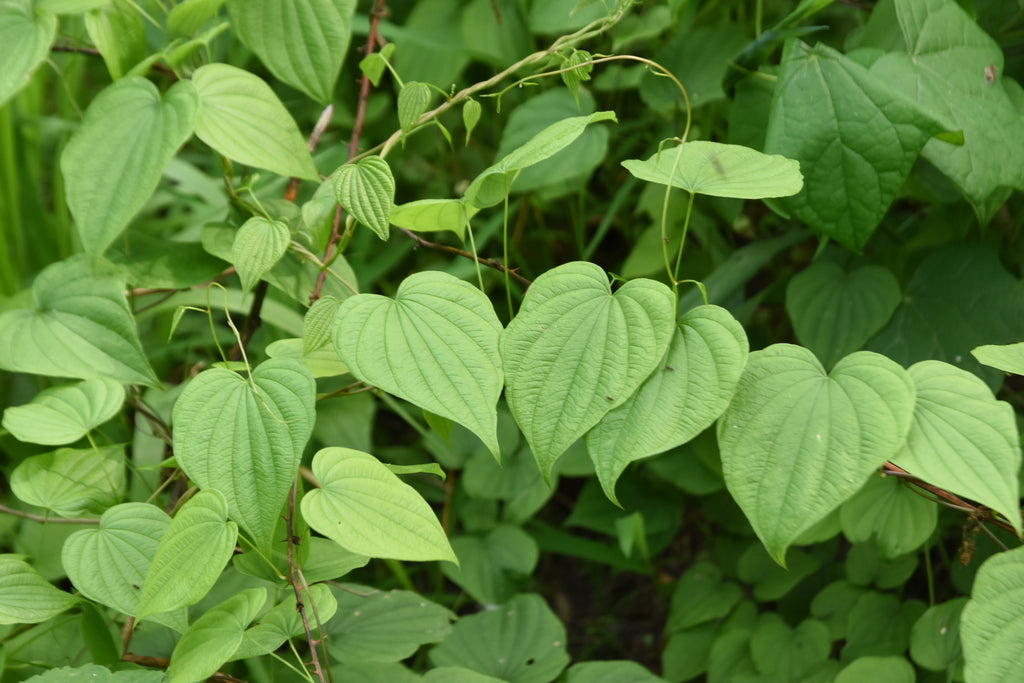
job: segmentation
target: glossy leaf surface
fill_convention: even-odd
[[[72,443],[111,418],[118,412],[125,398],[124,387],[118,382],[109,378],[98,377],[75,383],[44,389],[27,404],[8,408],[3,413],[3,428],[22,441],[46,445],[60,445]]]

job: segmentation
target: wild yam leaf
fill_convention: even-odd
[[[416,232],[429,232],[447,230],[454,232],[461,240],[465,239],[466,228],[470,217],[476,212],[475,207],[468,207],[463,199],[426,199],[406,203],[393,207],[389,221],[395,226]]]
[[[360,223],[368,227],[383,240],[388,240],[391,213],[395,196],[395,181],[388,163],[380,156],[370,156],[354,164],[346,164],[338,168],[333,175],[335,192],[338,203]]]
[[[1024,677],[1024,660],[1019,656],[1024,647],[1024,554],[1024,548],[1018,548],[992,555],[981,567],[975,579],[970,600],[964,608],[959,625],[965,660],[966,680],[990,683],[1011,683]]]
[[[98,513],[118,503],[124,494],[125,482],[125,467],[124,446],[117,445],[98,448],[74,449],[64,448],[26,458],[11,473],[10,485],[13,493],[24,502],[51,510],[62,517],[74,517],[87,512]]]
[[[54,14],[33,7],[31,0],[12,1],[0,4],[0,45],[5,46],[0,56],[0,108],[28,83],[33,72],[45,59],[56,36],[57,26],[57,18]]]
[[[251,217],[239,229],[232,246],[232,261],[241,280],[243,289],[247,291],[252,289],[266,273],[270,271],[283,257],[289,246],[291,234],[286,224],[280,221],[270,221],[261,217]]]
[[[71,608],[79,599],[74,596],[58,589],[45,580],[36,570],[16,556],[0,556],[0,624],[26,624],[43,622]]]
[[[167,672],[169,683],[189,683],[210,677],[227,661],[243,642],[246,629],[266,603],[269,595],[267,588],[250,588],[231,597],[207,611],[194,622],[182,636],[175,646]]]
[[[103,377],[96,377],[83,381],[44,389],[27,404],[7,408],[3,414],[3,425],[17,440],[46,445],[62,445],[72,443],[84,437],[88,432],[109,420],[117,413],[126,398],[124,388],[118,381]]]
[[[920,495],[895,477],[871,477],[860,491],[844,503],[840,509],[840,518],[843,532],[852,543],[869,542],[874,536],[876,545],[883,559],[891,560],[915,550],[925,543],[931,535],[937,524],[938,506],[930,500]]]

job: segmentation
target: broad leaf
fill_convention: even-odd
[[[167,14],[167,24],[168,30],[172,37],[183,36],[188,36],[197,32],[209,21],[217,15],[225,0],[184,0],[172,6]]]
[[[127,384],[156,384],[156,378],[141,347],[134,319],[127,305],[124,278],[113,272],[93,267],[86,256],[77,256],[68,260],[50,265],[37,276],[32,289],[36,310],[13,310],[0,313],[0,347],[7,350],[0,358],[0,368],[12,371],[64,377],[89,378],[103,376]]]
[[[200,99],[195,121],[195,134],[217,152],[241,163],[263,168],[282,175],[316,180],[318,176],[314,163],[296,124],[273,90],[260,78],[242,69],[224,64],[207,64],[196,69],[191,78]]]
[[[832,644],[827,625],[816,619],[806,619],[793,629],[777,614],[771,613],[761,619],[750,640],[750,652],[756,667],[768,680],[789,681],[799,681],[816,665],[828,659]]]
[[[512,598],[523,586],[536,567],[539,553],[537,545],[531,536],[518,527],[501,524],[482,536],[462,536],[451,539],[452,547],[460,561],[459,566],[446,563],[441,565],[441,569],[448,578],[463,589],[476,601],[485,605],[501,604]]]
[[[871,681],[875,683],[914,683],[917,679],[917,675],[912,665],[903,656],[865,656],[856,659],[842,669],[834,679],[832,683],[861,683],[865,681]]]
[[[0,556],[0,624],[26,624],[46,621],[72,607],[79,600],[75,596],[55,588],[40,575],[36,570],[16,556]]]
[[[741,589],[737,584],[723,580],[721,570],[713,564],[701,562],[689,568],[677,583],[673,591],[666,626],[666,632],[671,633],[687,629],[722,618],[729,614],[742,597]]]
[[[300,90],[322,104],[330,104],[337,77],[347,55],[352,32],[352,22],[357,0],[291,0],[283,3],[275,0],[229,0],[228,6],[233,30],[278,79]]]
[[[899,283],[891,271],[879,266],[865,266],[846,274],[838,264],[818,261],[791,279],[786,291],[786,308],[799,341],[814,352],[824,367],[830,368],[841,358],[859,349],[887,323],[902,299]]]
[[[917,620],[912,629],[910,643],[910,654],[915,663],[923,668],[935,671],[946,671],[962,657],[961,636],[961,615],[968,598],[955,598],[932,606]]]
[[[629,463],[676,447],[690,440],[710,426],[724,411],[732,398],[747,359],[748,343],[743,327],[724,309],[716,306],[701,306],[686,313],[678,322],[663,362],[628,400],[607,414],[586,436],[587,447],[600,482],[610,500],[617,502],[614,492],[615,482]]]
[[[83,666],[51,668],[44,673],[35,675],[30,680],[34,683],[164,683],[165,677],[164,671],[131,669],[113,672],[106,668],[95,664],[87,664]]]
[[[340,376],[349,372],[348,366],[341,361],[333,345],[323,346],[310,352],[303,352],[304,339],[295,338],[284,338],[268,344],[265,351],[268,357],[278,359],[291,359],[300,363],[315,378]]]
[[[496,405],[503,382],[502,365],[498,350],[501,325],[487,296],[471,285],[445,273],[430,271],[413,274],[402,282],[394,300],[371,294],[360,294],[345,301],[338,312],[334,340],[339,355],[358,379],[411,402],[424,409],[462,424],[479,437],[497,458],[499,454]]]
[[[1019,375],[1024,375],[1024,342],[1014,344],[1004,345],[983,345],[972,349],[971,353],[980,363],[1000,370],[1004,372]]]
[[[242,641],[230,658],[230,661],[260,656],[274,652],[292,637],[304,635],[305,631],[301,616],[296,607],[296,600],[293,592],[289,591],[289,595],[280,603],[259,617],[259,622],[244,631]],[[322,624],[329,624],[337,609],[337,602],[328,586],[324,584],[309,585],[309,593],[303,594],[303,601],[308,615],[315,606],[317,616]],[[305,579],[310,580],[309,573],[305,565],[303,569]]]
[[[259,549],[269,552],[281,535],[274,532],[280,525],[280,515],[314,424],[315,382],[310,373],[297,361],[288,359],[270,359],[256,368],[251,381],[229,370],[214,368],[201,373],[188,384],[175,405],[173,415],[175,452],[178,463],[189,477],[203,489],[214,489],[223,494],[233,519],[251,536]]]
[[[232,246],[232,261],[241,280],[243,289],[247,291],[252,289],[283,257],[289,246],[291,234],[286,224],[280,221],[270,221],[261,217],[254,217],[247,220],[239,229]]]
[[[56,35],[58,18],[49,12],[34,10],[32,0],[16,0],[0,4],[0,45],[5,46],[0,56],[0,107],[26,85],[35,69],[45,60]]]
[[[896,477],[871,477],[863,488],[843,505],[839,511],[843,532],[852,543],[868,542],[873,537],[883,559],[893,559],[917,549],[927,541],[936,527],[939,507],[929,499],[918,494]]]
[[[354,164],[346,164],[338,168],[333,175],[335,192],[338,203],[359,222],[369,228],[383,240],[387,240],[389,234],[390,216],[395,196],[395,182],[390,168],[386,161],[378,156],[370,156]]]
[[[922,361],[911,367],[909,373],[918,388],[912,426],[904,445],[892,459],[894,463],[931,484],[977,501],[1003,514],[1017,531],[1021,531],[1018,471],[1022,462],[1019,435],[1012,407],[1008,403],[997,401],[985,384],[973,374],[939,361]]]
[[[217,672],[221,665],[228,661],[243,641],[246,628],[267,602],[269,591],[265,588],[251,588],[235,595],[207,611],[195,621],[183,635],[175,646],[167,672],[169,683],[189,683],[207,678]]]
[[[675,303],[670,289],[659,283],[644,278],[631,281],[612,294],[607,275],[599,266],[584,262],[572,262],[548,271],[537,278],[526,293],[520,310],[501,336],[501,355],[505,365],[506,397],[510,409],[528,441],[543,475],[548,478],[555,460],[612,409],[624,403],[662,360],[672,335]]]
[[[309,526],[352,552],[366,556],[415,561],[444,560],[457,561],[443,530],[429,505],[415,489],[404,483],[384,465],[370,454],[346,448],[331,447],[320,450],[314,457],[311,468],[321,487],[308,492],[301,501],[302,514]]]
[[[981,566],[975,579],[970,600],[964,608],[961,618],[960,631],[966,664],[965,673],[967,680],[989,683],[1010,683],[1024,678],[1024,661],[1020,656],[1024,642],[1024,548],[1019,547],[992,556]]]
[[[22,441],[46,445],[60,445],[73,443],[117,414],[125,399],[124,387],[118,382],[104,377],[97,377],[83,381],[49,388],[40,392],[28,404],[7,408],[3,414],[3,428],[8,430],[16,438]]]
[[[308,354],[327,345],[332,339],[336,314],[341,302],[334,297],[326,296],[318,299],[312,304],[304,316],[302,340],[302,353]]]
[[[662,151],[645,160],[634,159],[623,161],[622,165],[634,176],[642,180],[684,189],[693,193],[724,197],[757,199],[792,195],[800,191],[803,182],[799,162],[777,155],[767,155],[747,147],[704,141],[689,141],[672,149]]]
[[[427,199],[405,203],[393,207],[389,220],[393,225],[416,232],[429,232],[447,230],[454,232],[461,240],[465,238],[467,224],[471,213],[463,199]]]
[[[428,85],[420,82],[411,81],[405,83],[398,94],[397,103],[397,112],[403,137],[411,130],[421,115],[428,110],[432,93]]]
[[[10,486],[13,493],[24,502],[49,509],[63,517],[74,517],[87,512],[99,513],[119,502],[124,494],[125,484],[125,469],[124,446],[116,445],[99,448],[74,449],[64,448],[27,458],[18,465],[11,474]]]
[[[566,673],[565,683],[663,683],[671,678],[667,672],[664,678],[656,676],[636,662],[627,660],[612,660],[610,661],[594,661],[580,662],[570,667]]]
[[[804,191],[779,203],[793,216],[853,251],[860,251],[874,231],[908,177],[913,164],[931,136],[942,131],[942,126],[920,110],[912,99],[853,60],[822,44],[813,48],[795,39],[786,45],[774,94],[764,151],[798,159],[805,178]],[[931,143],[951,148],[948,143]]]
[[[147,57],[147,51],[145,27],[141,11],[129,0],[112,0],[101,7],[85,13],[85,24],[89,37],[101,54],[113,80],[118,80],[128,73],[131,68]]]
[[[123,230],[150,198],[158,184],[166,164],[192,133],[197,114],[197,93],[191,82],[185,81],[176,82],[163,97],[151,81],[140,77],[126,77],[107,87],[90,103],[81,126],[70,139],[61,157],[61,167],[66,183],[67,202],[75,221],[83,245],[90,254],[101,254]]]
[[[717,426],[726,484],[771,556],[784,567],[785,550],[803,533],[861,488],[870,473],[894,456],[909,430],[913,410],[914,384],[905,371],[892,361],[875,353],[859,352],[842,359],[828,375],[809,349],[786,344],[777,344],[751,354],[734,399]]]
[[[180,508],[160,540],[142,586],[136,615],[140,620],[154,614],[194,604],[204,597],[214,584],[232,555],[237,538],[237,525],[227,519],[228,509],[224,496],[214,489],[198,493]]]

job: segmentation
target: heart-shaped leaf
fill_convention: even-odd
[[[5,45],[0,66],[0,108],[28,82],[31,75],[47,56],[57,32],[57,17],[49,12],[33,7],[33,3],[27,0],[20,2],[6,2],[0,5],[0,45]]]
[[[358,294],[344,302],[338,312],[334,340],[338,354],[357,378],[411,402],[424,409],[462,424],[479,437],[497,458],[500,452],[497,437],[497,402],[503,382],[502,365],[498,350],[501,325],[487,296],[471,285],[446,273],[430,271],[413,274],[402,282],[394,300],[371,294]]]
[[[335,318],[341,303],[337,298],[326,296],[316,300],[305,314],[303,322],[302,347],[303,354],[309,354],[327,345],[332,339]]]
[[[874,535],[879,552],[883,559],[894,559],[918,548],[926,542],[937,525],[938,507],[935,503],[913,491],[896,477],[871,477],[864,488],[843,504],[840,510],[840,518],[844,534],[853,543],[868,542]]]
[[[505,365],[506,397],[512,413],[528,441],[543,475],[547,478],[556,459],[612,409],[624,403],[662,360],[671,338],[675,316],[675,300],[670,289],[660,283],[643,279],[632,280],[613,294],[606,273],[594,263],[572,262],[543,273],[528,289],[519,312],[501,336],[501,355]]]
[[[117,413],[124,401],[125,394],[123,386],[115,380],[104,377],[96,377],[84,381],[45,389],[35,396],[30,403],[5,409],[2,425],[16,438],[22,441],[46,445],[60,445],[72,443],[82,438],[91,430],[107,421]]]
[[[179,465],[201,489],[215,489],[224,495],[233,518],[251,536],[257,547],[268,552],[274,547],[282,510],[315,420],[315,382],[312,376],[297,360],[275,358],[262,363],[252,374],[252,382],[227,369],[215,368],[204,371],[188,384],[176,403],[173,414],[175,454]]]
[[[397,110],[400,126],[404,137],[416,122],[422,114],[426,112],[429,106],[431,97],[431,90],[426,83],[411,81],[404,84],[399,93],[397,100]]]
[[[86,13],[84,17],[85,26],[90,39],[102,57],[113,80],[120,79],[147,57],[146,28],[142,14],[136,6],[128,0],[112,0]]]
[[[37,571],[25,562],[13,556],[0,556],[0,624],[24,624],[44,622],[72,607],[79,600],[74,596],[58,589],[45,580]]]
[[[301,500],[302,514],[309,526],[352,552],[366,556],[414,561],[445,560],[458,562],[443,530],[430,507],[415,489],[401,481],[383,464],[370,454],[346,448],[331,447],[320,450],[314,457],[311,468],[321,487],[308,492]]]
[[[734,399],[718,424],[718,436],[726,484],[771,556],[784,567],[785,550],[803,533],[860,489],[871,472],[893,457],[907,434],[913,411],[914,385],[907,372],[891,360],[872,352],[859,352],[842,359],[828,375],[809,349],[787,344],[777,344],[751,354]]]
[[[865,266],[847,274],[839,265],[829,262],[817,262],[792,278],[786,292],[786,308],[800,342],[815,352],[824,367],[830,368],[841,358],[859,349],[887,323],[901,301],[900,284],[890,270],[877,266]]]
[[[429,232],[447,230],[454,232],[460,239],[464,239],[469,218],[476,211],[475,207],[468,207],[463,199],[427,199],[405,203],[392,208],[390,220],[393,225],[417,232]]]
[[[252,289],[267,272],[271,270],[284,255],[290,243],[291,234],[286,224],[280,221],[270,221],[261,217],[254,217],[247,220],[239,229],[232,247],[232,261],[241,280],[243,289],[247,291]]]
[[[912,424],[904,445],[892,459],[894,463],[931,484],[973,499],[1003,514],[1017,531],[1021,532],[1018,471],[1022,462],[1018,430],[1012,407],[1007,403],[996,400],[984,382],[971,373],[940,361],[923,361],[911,366],[909,373],[918,388]]]
[[[961,618],[960,629],[965,661],[966,680],[998,683],[1011,683],[1024,677],[1024,660],[1019,656],[1024,647],[1024,630],[1021,626],[1024,615],[1024,548],[1018,548],[993,555],[980,567],[974,581],[971,598],[964,608]]]
[[[985,345],[977,347],[970,352],[982,364],[999,369],[1004,372],[1019,375],[1024,375],[1024,342],[1014,344],[1004,345]]]
[[[260,617],[258,623],[245,630],[242,642],[231,657],[230,661],[261,656],[275,651],[290,638],[294,636],[304,635],[305,629],[300,612],[296,608],[296,599],[293,593]],[[337,611],[337,602],[328,586],[322,583],[310,585],[308,593],[303,595],[303,601],[307,607],[315,606],[317,617],[322,624],[328,624]],[[309,575],[304,565],[303,569],[304,577],[309,581]],[[318,539],[331,546],[337,548],[335,544],[323,539]]]
[[[355,164],[347,164],[338,168],[333,175],[335,192],[338,203],[359,222],[369,228],[383,240],[387,240],[389,234],[390,216],[395,196],[395,182],[390,167],[383,158],[375,155],[361,160]]]
[[[187,683],[208,679],[226,662],[242,643],[246,628],[267,602],[269,591],[265,588],[251,588],[238,593],[207,611],[194,622],[182,636],[175,646],[167,672],[169,683]]]
[[[586,436],[587,447],[601,485],[611,501],[617,502],[614,492],[615,482],[629,463],[670,449],[687,442],[710,426],[729,405],[746,362],[749,345],[743,328],[725,309],[715,306],[702,306],[689,311],[679,320],[663,362],[628,400],[607,414]]]
[[[521,588],[536,567],[539,553],[536,541],[520,528],[508,525],[499,525],[483,536],[462,536],[453,538],[451,544],[460,561],[459,567],[448,563],[440,565],[444,574],[478,602],[487,605],[501,604],[512,598]]]
[[[98,448],[75,449],[65,448],[27,458],[18,465],[11,474],[10,486],[13,493],[24,502],[49,509],[63,517],[72,517],[88,512],[98,513],[119,502],[124,493],[125,483],[124,446],[117,445]]]

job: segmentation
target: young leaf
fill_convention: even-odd
[[[215,489],[225,497],[232,518],[246,531],[260,550],[270,552],[279,536],[274,533],[280,525],[280,515],[299,465],[303,449],[311,433],[314,421],[315,383],[310,373],[295,360],[271,359],[258,366],[252,373],[252,382],[229,370],[214,368],[201,373],[187,385],[173,409],[174,448],[178,463],[189,477],[202,489]]]
[[[314,180],[319,177],[311,156],[294,120],[271,88],[257,76],[233,66],[215,63],[201,66],[191,75],[199,100],[199,105],[195,120],[195,131],[197,136],[216,151],[241,163],[263,168],[282,175]]]
[[[1014,344],[1004,345],[983,345],[975,348],[970,352],[980,363],[1000,370],[1004,372],[1019,375],[1024,375],[1024,342]]]
[[[703,141],[689,141],[675,148],[662,151],[645,160],[627,159],[621,163],[632,175],[642,180],[684,189],[694,193],[722,197],[757,199],[793,195],[800,191],[803,183],[799,162],[777,155],[768,155],[743,146]]]
[[[291,637],[303,635],[305,631],[300,614],[296,607],[296,599],[291,591],[284,600],[259,617],[259,622],[244,631],[242,641],[228,661],[261,656],[275,651]],[[303,601],[308,608],[315,605],[317,617],[321,623],[328,624],[337,611],[337,602],[327,584],[315,584],[309,586],[309,592],[303,595]],[[309,581],[308,566],[303,566],[304,577]],[[337,548],[332,542],[322,541]]]
[[[355,219],[372,230],[383,240],[387,240],[389,234],[390,216],[395,196],[395,182],[390,168],[386,161],[378,156],[370,156],[354,164],[343,165],[334,173],[334,186],[337,200]]]
[[[243,289],[247,291],[252,289],[267,272],[271,270],[284,255],[289,246],[291,234],[286,224],[280,221],[270,221],[261,217],[251,217],[239,229],[232,247],[232,261],[241,280]]]
[[[785,567],[785,550],[803,533],[861,488],[870,473],[894,456],[909,430],[913,411],[914,385],[908,374],[894,362],[874,352],[859,352],[842,359],[828,375],[809,349],[787,344],[777,344],[751,354],[734,399],[720,421],[717,430],[726,485],[771,556]]]
[[[12,472],[10,483],[12,492],[24,502],[51,510],[62,517],[74,517],[87,512],[98,513],[119,502],[124,493],[125,483],[124,446],[117,445],[98,448],[76,449],[62,448],[55,451],[25,458]]]
[[[0,60],[0,108],[28,83],[33,72],[45,59],[55,38],[57,29],[57,17],[47,11],[34,7],[30,0],[0,3],[0,45],[5,45]]]
[[[8,408],[4,411],[2,425],[16,438],[22,441],[46,445],[61,445],[73,443],[86,435],[89,431],[111,419],[119,410],[125,399],[124,387],[117,381],[102,376],[86,380],[44,389],[27,404]]]
[[[368,556],[413,561],[446,560],[458,562],[434,513],[416,490],[402,482],[372,455],[351,449],[333,447],[320,450],[314,457],[311,468],[321,487],[310,491],[301,500],[301,512],[309,526],[351,552]]]
[[[913,491],[896,477],[871,477],[860,491],[844,503],[840,509],[840,518],[844,535],[853,543],[868,542],[874,536],[879,552],[883,559],[893,559],[915,550],[926,542],[936,527],[938,516],[938,507],[935,503]]]
[[[111,0],[102,6],[85,13],[85,26],[91,40],[102,56],[112,79],[116,81],[121,78],[134,66],[146,58],[147,52],[145,28],[141,12],[128,0]]]
[[[346,57],[352,33],[352,22],[357,0],[293,0],[283,3],[272,0],[229,0],[228,7],[232,28],[245,45],[249,47],[278,79],[300,90],[322,104],[330,104],[337,77]]]
[[[465,239],[466,228],[471,212],[475,214],[475,207],[468,207],[463,199],[425,199],[402,204],[393,207],[390,217],[390,224],[416,232],[429,232],[447,230],[454,232],[461,241]]]
[[[334,340],[339,355],[358,379],[411,402],[424,409],[463,424],[481,439],[495,457],[499,457],[496,405],[503,382],[502,364],[498,349],[501,325],[487,296],[468,283],[442,272],[428,271],[412,275],[402,282],[394,300],[372,294],[360,294],[345,301],[338,312]]]
[[[36,570],[16,556],[0,556],[0,624],[27,624],[44,622],[74,606],[78,598],[56,588],[44,579]]]
[[[411,81],[404,84],[397,98],[397,111],[403,139],[415,124],[421,115],[425,113],[429,107],[431,96],[431,91],[428,85],[420,82]]]
[[[748,344],[744,329],[725,309],[715,306],[701,306],[686,313],[678,322],[663,362],[628,400],[604,416],[584,437],[599,480],[608,498],[617,503],[614,490],[617,479],[629,463],[673,448],[689,441],[712,424],[728,406],[746,364]]]
[[[140,620],[154,614],[194,604],[204,597],[214,584],[232,555],[237,538],[237,525],[227,519],[228,509],[224,496],[214,489],[199,492],[179,509],[160,541],[142,586],[136,616]]]
[[[299,338],[285,338],[270,343],[266,348],[266,353],[269,358],[284,359],[291,359],[299,362],[315,378],[340,376],[349,372],[348,366],[341,361],[333,345],[323,346],[308,353],[303,350],[304,340]]]
[[[561,73],[561,78],[569,90],[578,106],[579,103],[579,87],[581,82],[590,81],[590,75],[593,69],[593,64],[587,64],[592,58],[591,54],[586,51],[573,49],[570,55],[564,59],[563,68],[570,68],[570,70]]]
[[[216,16],[225,0],[186,0],[173,5],[167,15],[167,23],[168,31],[171,37],[190,36],[200,30],[205,24]]]
[[[527,439],[543,475],[548,478],[555,460],[575,441],[593,427],[609,411],[625,402],[662,360],[671,338],[675,316],[675,301],[670,289],[660,283],[643,279],[631,281],[612,294],[607,275],[599,266],[585,262],[572,262],[543,273],[526,292],[520,311],[501,335],[501,356],[505,365],[506,398],[511,411]]]
[[[304,316],[303,327],[302,348],[303,354],[309,354],[326,345],[331,341],[336,314],[341,302],[334,297],[326,296],[315,301]]]
[[[125,384],[154,385],[157,380],[142,349],[133,317],[126,302],[124,278],[113,272],[95,268],[83,254],[48,266],[37,276],[32,288],[35,310],[14,309],[0,313],[0,347],[6,351],[0,357],[0,368],[12,371],[55,376],[85,378],[104,376]]]
[[[167,672],[169,683],[189,683],[207,678],[215,673],[231,656],[243,642],[245,630],[267,602],[269,595],[267,588],[250,588],[235,595],[207,611],[192,624],[175,646]]]
[[[970,600],[964,608],[961,618],[960,629],[965,661],[965,673],[967,680],[997,683],[1010,683],[1024,677],[1024,664],[1019,655],[1024,647],[1024,630],[1021,625],[1024,614],[1024,548],[1020,547],[991,556],[980,568],[975,579]]]
[[[1008,403],[996,400],[986,385],[973,374],[940,361],[922,361],[912,366],[908,372],[918,388],[912,424],[904,445],[892,459],[894,463],[932,484],[977,501],[1003,514],[1019,534],[1021,530],[1018,472],[1021,462],[1019,435],[1012,408]]]
[[[476,100],[469,98],[463,106],[462,113],[463,121],[465,129],[465,143],[468,147],[472,132],[479,121],[482,113],[482,105]]]
[[[191,136],[196,119],[198,103],[196,90],[189,81],[177,81],[162,98],[152,82],[140,77],[126,77],[107,87],[89,104],[83,123],[70,139],[61,157],[61,169],[67,184],[67,202],[76,222],[78,233],[87,252],[94,255],[102,253],[150,198],[158,184],[165,166],[181,145]]]

